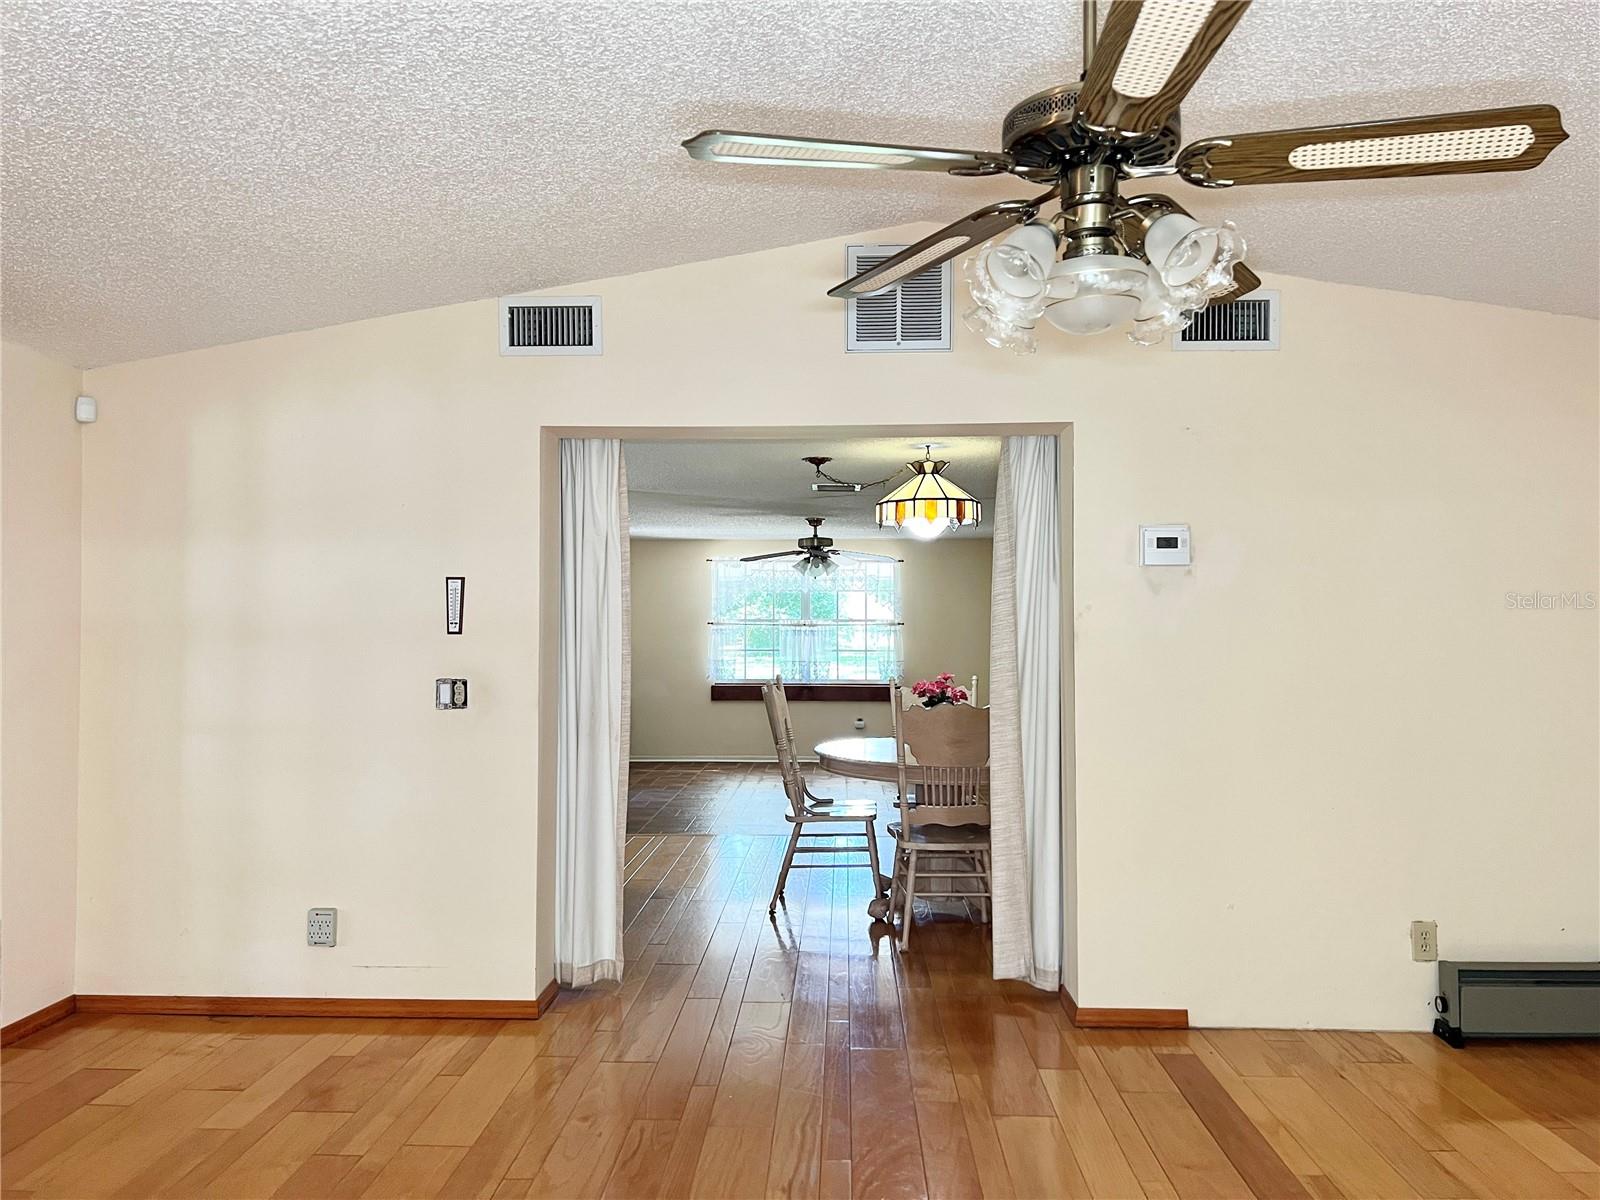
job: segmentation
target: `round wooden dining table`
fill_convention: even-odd
[[[843,737],[826,740],[817,744],[814,748],[821,769],[830,773],[855,778],[888,782],[896,782],[898,778],[896,759],[896,743],[894,737]]]
[[[896,745],[894,737],[843,737],[826,740],[815,745],[814,750],[822,770],[842,776],[893,783],[897,782]],[[914,771],[918,764],[908,750],[907,765],[912,771],[911,783],[917,782]],[[983,777],[987,780],[987,767]]]

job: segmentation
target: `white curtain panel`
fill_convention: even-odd
[[[628,581],[629,561],[626,476],[620,439],[563,439],[560,443],[560,636],[557,711],[557,974],[562,985],[577,986],[621,978],[623,968],[622,879],[629,727],[627,684],[629,669]]]
[[[1052,992],[1060,986],[1063,924],[1061,731],[1061,584],[1058,443],[1055,436],[1006,437],[1001,458],[994,521],[991,633],[991,830],[993,861],[993,977],[1021,979]]]

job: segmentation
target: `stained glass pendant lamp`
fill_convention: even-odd
[[[906,464],[913,474],[911,478],[884,496],[876,505],[877,524],[880,528],[893,527],[922,540],[932,540],[948,530],[961,526],[977,526],[981,519],[981,503],[942,473],[949,463],[932,459],[930,445],[923,460]]]

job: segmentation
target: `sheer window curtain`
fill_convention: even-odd
[[[557,706],[557,973],[560,984],[574,987],[622,977],[622,875],[629,731],[627,683],[629,668],[629,558],[626,472],[620,439],[563,439],[560,443],[560,634]]]
[[[1000,463],[994,524],[991,631],[991,835],[993,859],[993,977],[1015,978],[1052,991],[1060,986],[1063,944],[1061,720],[1061,584],[1058,440],[1053,436],[1006,437]]]
[[[710,627],[708,676],[714,682],[766,680],[779,673],[789,683],[898,679],[903,671],[901,562],[893,557],[853,552],[821,579],[804,577],[794,570],[794,559],[750,563],[730,558],[713,559],[713,607]]]

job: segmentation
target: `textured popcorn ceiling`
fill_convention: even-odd
[[[926,219],[944,221],[1027,186],[922,174],[717,165],[690,161],[677,142],[706,126],[982,148],[997,146],[999,122],[1010,103],[1078,72],[1079,20],[1075,4],[1026,0],[562,3],[416,0],[343,4],[273,0],[4,0],[3,318],[5,335],[88,366],[464,300],[553,286]],[[1571,313],[1596,314],[1597,105],[1600,6],[1587,0],[1479,0],[1473,3],[1258,0],[1184,108],[1187,137],[1543,101],[1559,104],[1573,138],[1535,173],[1204,191],[1172,183],[1195,209],[1236,219],[1261,270]]]
[[[881,495],[910,476],[903,473],[889,483],[860,493],[812,493],[813,467],[801,460],[808,455],[827,455],[835,459],[823,469],[837,478],[859,483],[882,479],[923,454],[921,445],[901,438],[700,443],[631,441],[625,445],[631,535],[648,538],[794,539],[809,534],[805,516],[825,517],[823,532],[845,550],[862,539],[905,536],[876,528],[874,506]],[[985,504],[985,520],[977,529],[961,529],[945,536],[989,537],[1000,455],[999,438],[944,438],[935,444],[934,458],[948,461],[946,475]]]

